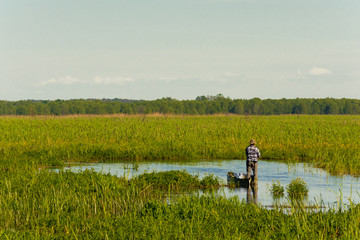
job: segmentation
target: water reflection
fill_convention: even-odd
[[[258,203],[258,183],[256,182],[252,182],[254,183],[250,185],[247,189],[247,203],[251,203],[256,204]]]

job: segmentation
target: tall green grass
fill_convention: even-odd
[[[293,209],[287,213],[280,209],[268,210],[252,204],[247,204],[237,198],[227,198],[215,195],[185,195],[170,201],[168,197],[172,190],[171,186],[177,183],[179,187],[185,187],[191,183],[197,182],[196,178],[182,172],[160,173],[155,173],[130,180],[88,170],[77,173],[67,171],[53,172],[45,170],[37,171],[21,171],[10,171],[0,176],[0,239],[7,239],[235,239],[286,239],[290,238],[303,239],[359,239],[360,211],[359,205],[353,205],[347,210],[339,212],[332,210],[323,211],[299,210]],[[166,181],[171,189],[164,187]]]
[[[284,159],[288,161],[307,161],[336,174],[347,174],[360,175],[360,143],[359,139],[360,125],[360,118],[356,116],[308,116],[304,115],[294,116],[237,116],[233,115],[217,116],[185,116],[139,115],[131,116],[121,115],[115,116],[25,117],[0,117],[0,126],[2,132],[0,139],[0,161],[11,159],[29,164],[49,166],[58,166],[68,161],[115,161],[120,159],[132,161],[148,159],[159,159],[180,161],[188,159],[245,159],[244,150],[251,138],[256,139],[262,155],[262,159]]]
[[[16,234],[25,236],[28,234],[33,237],[43,236],[52,237],[79,235],[94,236],[102,238],[106,236],[98,229],[103,225],[104,229],[111,227],[111,232],[116,230],[113,225],[120,218],[141,219],[140,213],[148,201],[166,201],[167,191],[184,190],[189,191],[190,187],[205,187],[197,176],[193,176],[183,171],[177,171],[143,174],[130,181],[108,174],[104,174],[89,170],[76,173],[69,171],[52,172],[47,170],[39,171],[15,171],[4,174],[0,179],[0,235],[6,233],[11,235]],[[217,181],[212,187],[216,187],[221,184]],[[129,226],[124,224],[123,228]]]

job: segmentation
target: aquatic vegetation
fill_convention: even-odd
[[[280,181],[276,180],[278,181],[273,181],[270,187],[269,188],[270,193],[275,197],[282,197],[284,194],[285,189],[284,188],[281,184]]]
[[[172,189],[186,189],[188,190],[192,188],[207,187],[219,187],[220,183],[219,178],[213,175],[208,175],[201,179],[196,175],[192,175],[184,170],[179,171],[175,170],[170,171],[156,172],[144,173],[135,177],[133,181],[140,185],[150,185],[154,186],[158,188],[167,189],[170,187]]]
[[[200,182],[201,186],[208,187],[216,187],[221,185],[219,177],[214,175],[215,174],[208,174],[202,178]]]
[[[302,197],[307,195],[309,190],[307,184],[302,178],[298,177],[298,178],[292,180],[288,186],[286,187],[287,191],[288,194],[290,198]]]

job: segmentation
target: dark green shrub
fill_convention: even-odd
[[[211,175],[206,175],[200,182],[201,186],[207,187],[212,186],[219,186],[220,184],[220,180],[218,176],[214,176],[214,174],[209,174]]]
[[[270,193],[275,197],[282,197],[284,194],[284,188],[285,187],[281,186],[280,181],[273,181],[269,189]]]
[[[200,181],[197,175],[194,176],[185,171],[186,170],[181,171],[171,170],[173,171],[155,172],[156,171],[149,173],[144,173],[134,178],[134,180],[137,184],[142,183],[146,185],[148,185],[152,184],[152,186],[162,188],[166,188],[166,190],[170,184],[173,188],[200,187]]]
[[[291,197],[300,197],[305,196],[307,195],[309,190],[307,185],[305,181],[299,177],[297,178],[292,180],[288,186],[287,187],[287,192],[290,198]]]

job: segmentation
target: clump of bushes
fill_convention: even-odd
[[[307,184],[302,178],[298,177],[298,178],[292,180],[288,186],[286,187],[287,193],[290,198],[295,198],[307,196],[309,189]],[[270,187],[269,186],[269,191],[273,196],[274,197],[283,197],[284,195],[285,189],[280,183],[280,181],[273,181]]]
[[[184,170],[171,170],[173,171],[156,172],[144,173],[136,177],[132,180],[138,184],[150,185],[149,184],[155,187],[168,189],[169,186],[174,189],[188,188],[192,188],[197,187],[195,188],[209,187],[220,186],[220,182],[219,178],[213,175],[207,175],[201,180],[198,175],[192,175]]]
[[[309,190],[307,185],[305,181],[299,177],[297,178],[292,180],[288,186],[287,187],[287,192],[290,198],[293,198],[307,196]]]
[[[270,193],[275,197],[280,197],[284,196],[284,188],[285,187],[281,186],[280,181],[273,181],[273,182],[269,189]]]
[[[204,187],[207,187],[220,186],[220,181],[219,177],[218,177],[213,174],[209,174],[202,178],[201,182],[200,180],[200,185]]]

